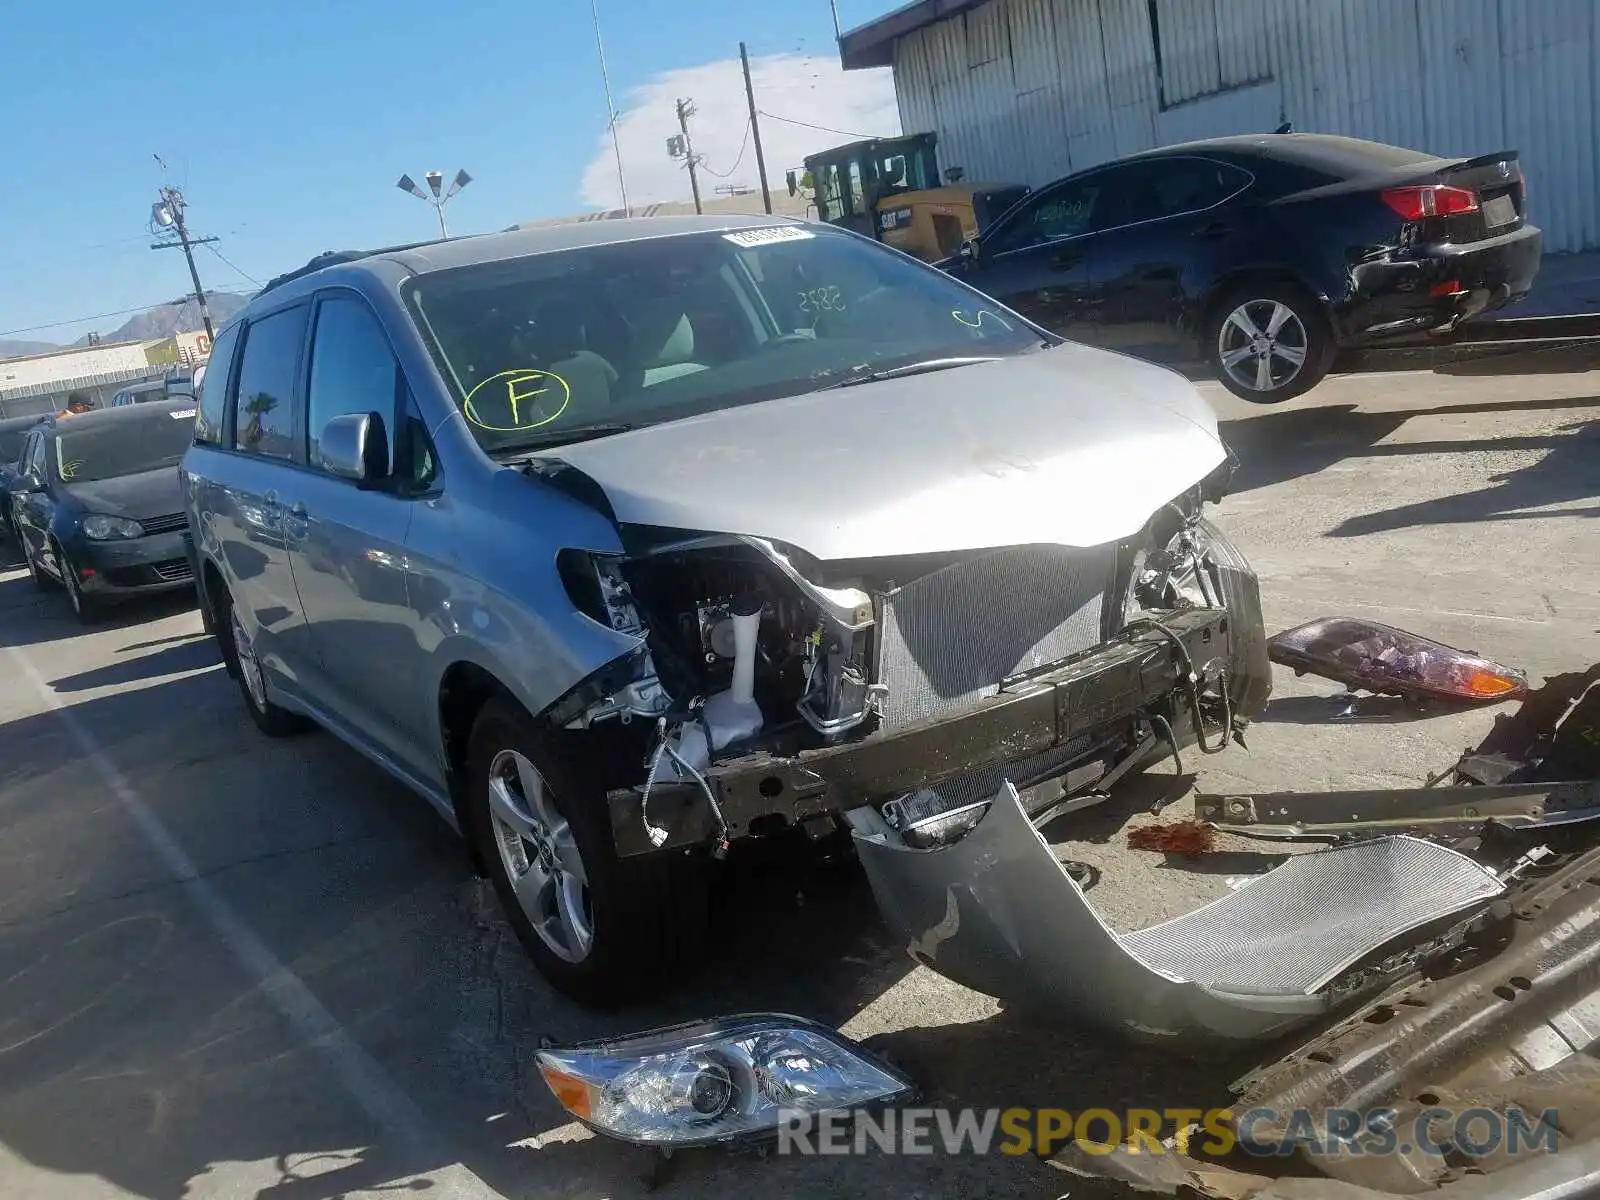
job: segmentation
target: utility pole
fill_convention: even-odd
[[[696,157],[693,151],[689,130],[688,119],[695,111],[692,100],[680,99],[676,103],[676,110],[681,132],[683,156],[689,175],[696,213],[701,215],[703,211],[696,169]]]
[[[171,230],[178,236],[176,241],[169,240],[152,243],[151,249],[181,248],[185,256],[202,322],[209,342],[214,342],[215,338],[212,321],[192,251],[194,246],[218,242],[216,237],[190,237],[185,215],[186,202],[180,190],[172,186],[164,186],[160,189],[158,201],[152,206],[152,222],[157,229]]]
[[[765,212],[771,214],[772,206],[759,128],[758,115],[754,97],[747,49],[745,43],[740,41],[740,53],[747,99],[748,111]]]

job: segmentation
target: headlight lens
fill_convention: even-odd
[[[91,514],[82,519],[82,528],[87,537],[97,540],[107,540],[121,538],[136,538],[144,535],[144,531],[138,522],[119,517],[97,514]]]
[[[654,1146],[687,1146],[756,1137],[776,1131],[782,1110],[840,1110],[910,1096],[910,1082],[831,1029],[797,1017],[757,1015],[690,1023],[614,1040],[541,1050],[537,1060],[545,1081],[563,1107],[592,1128],[630,1142]]]

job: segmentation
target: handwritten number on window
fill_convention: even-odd
[[[807,313],[838,312],[845,311],[847,305],[838,286],[829,285],[798,292],[800,312]]]

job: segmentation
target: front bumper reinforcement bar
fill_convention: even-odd
[[[1179,655],[1167,638],[1148,628],[1137,628],[1071,661],[1006,681],[1000,693],[961,711],[887,733],[873,733],[859,740],[782,755],[763,752],[715,762],[702,773],[715,794],[731,839],[750,834],[752,823],[777,816],[784,825],[905,794],[984,768],[1014,762],[1081,740],[1088,747],[1093,734],[1167,699],[1180,684]],[[641,810],[642,789],[634,787],[607,793],[617,853],[624,857],[710,843],[719,831],[698,783],[657,784],[650,792],[650,824],[668,833],[659,847],[648,838]],[[1159,614],[1164,625],[1182,641],[1196,670],[1204,673],[1211,664],[1230,662],[1233,628],[1229,613],[1221,608]]]

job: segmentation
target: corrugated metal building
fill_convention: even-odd
[[[132,381],[159,377],[165,373],[171,339],[163,340],[116,343],[58,351],[46,354],[0,360],[0,417],[26,416],[61,410],[70,392],[83,392],[100,408],[120,386]],[[174,347],[169,361],[176,361],[177,353]]]
[[[962,166],[968,179],[1015,180],[1035,185],[1127,153],[1199,137],[1270,130],[1286,119],[1298,130],[1365,137],[1448,155],[1475,155],[1515,147],[1529,179],[1530,216],[1544,229],[1546,251],[1600,249],[1600,4],[1593,0],[920,0],[843,35],[839,45],[846,69],[892,65],[903,129],[938,133],[941,167]]]

